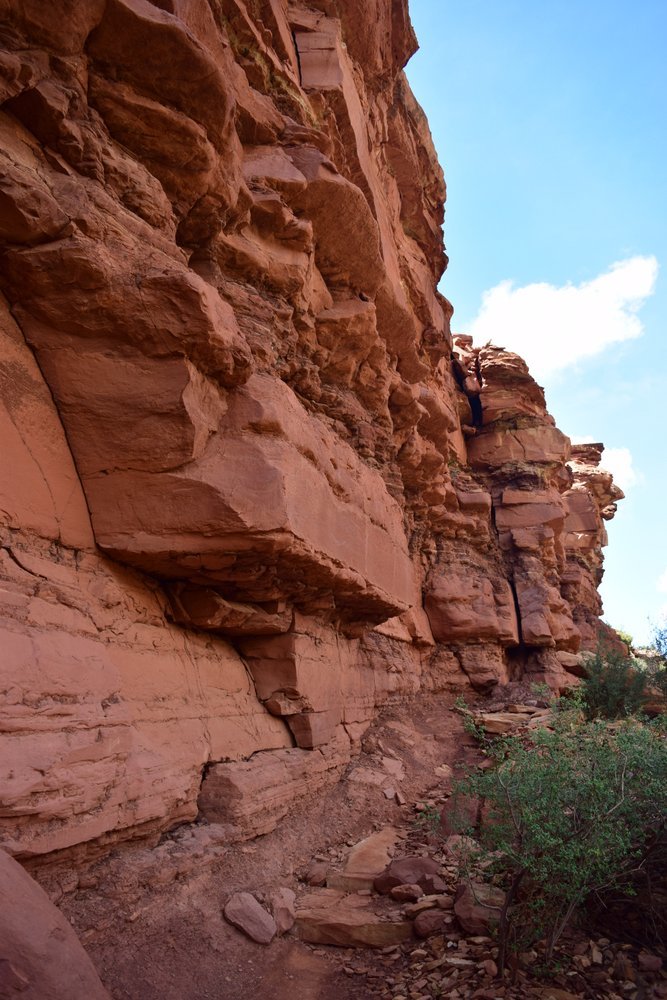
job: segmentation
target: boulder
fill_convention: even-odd
[[[426,874],[420,878],[420,884],[424,891],[429,894],[436,894],[444,892],[447,888],[447,883],[438,875]]]
[[[226,920],[252,940],[260,944],[268,945],[278,933],[278,928],[275,920],[260,904],[254,896],[247,892],[240,892],[233,895],[225,905],[223,910]]]
[[[501,889],[478,882],[464,882],[459,885],[454,904],[454,910],[457,920],[464,931],[471,935],[486,935],[491,927],[498,923],[505,896]]]
[[[392,851],[398,839],[398,832],[393,827],[387,827],[361,841],[352,847],[347,858],[342,872],[333,873],[327,879],[327,886],[350,891],[372,889],[376,878],[381,874],[389,862]]]
[[[380,948],[407,940],[412,936],[412,922],[400,918],[388,919],[373,912],[370,898],[357,895],[349,895],[334,889],[324,889],[310,893],[298,902],[296,926],[300,939],[311,943],[334,945],[344,947],[375,947]]]
[[[312,887],[323,887],[327,885],[329,869],[329,864],[325,861],[315,861],[310,864],[307,870],[305,878],[306,883]]]
[[[269,907],[277,928],[277,934],[281,936],[287,933],[294,925],[296,917],[295,903],[296,897],[294,891],[286,887],[282,887],[270,893],[268,899]]]
[[[389,894],[392,898],[400,902],[415,902],[421,898],[424,894],[424,889],[420,886],[416,884],[405,884],[396,886],[390,889]]]
[[[492,581],[485,575],[474,575],[469,569],[467,575],[437,574],[431,577],[426,590],[424,603],[434,638],[440,641],[448,642],[464,639],[473,640],[496,639],[506,645],[516,644],[518,640],[518,629],[513,597],[507,580]]]
[[[450,915],[438,908],[423,911],[416,916],[413,925],[415,935],[419,938],[424,939],[444,932],[453,919]]]
[[[0,997],[8,999],[15,996],[30,1000],[111,1000],[89,957],[84,950],[69,922],[51,902],[40,886],[5,852],[0,849]]]
[[[393,888],[401,885],[410,884],[422,886],[424,879],[439,875],[440,865],[431,858],[415,856],[397,859],[391,862],[385,869],[374,881],[374,887],[378,892],[386,894]]]

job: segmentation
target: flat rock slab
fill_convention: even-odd
[[[517,713],[507,712],[497,712],[493,713],[479,713],[474,716],[474,721],[483,727],[486,733],[494,735],[501,735],[509,733],[517,729],[526,723],[527,717]]]
[[[374,947],[379,948],[407,941],[412,935],[412,925],[409,921],[385,919],[373,911],[371,900],[367,897],[352,895],[333,889],[322,889],[304,896],[298,904],[296,926],[299,937],[306,942],[347,947]]]
[[[327,877],[327,887],[351,891],[355,891],[373,888],[374,880],[388,865],[394,848],[399,838],[398,832],[392,827],[386,827],[352,846],[342,872],[333,873]]]
[[[398,781],[402,781],[405,776],[404,768],[402,763],[400,760],[390,757],[384,756],[382,759],[382,765],[385,771],[395,779]]]
[[[275,920],[259,903],[249,892],[235,893],[226,904],[223,911],[226,920],[255,942],[266,945],[272,941],[278,930]]]
[[[387,773],[367,767],[360,766],[351,771],[347,778],[348,782],[371,785],[379,788],[383,788],[387,786]]]
[[[439,887],[434,890],[431,886],[433,881],[437,876],[439,881],[440,864],[427,857],[416,856],[402,858],[392,861],[374,881],[374,888],[381,893],[387,893],[394,887],[407,884],[418,885],[427,891],[442,891]],[[443,883],[442,889],[446,888]]]

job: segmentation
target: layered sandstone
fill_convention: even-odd
[[[0,483],[2,660],[2,845],[22,860],[65,850],[98,851],[122,838],[156,833],[203,813],[236,839],[267,832],[302,795],[337,779],[378,707],[388,699],[467,686],[482,690],[526,674],[562,688],[580,668],[578,650],[596,645],[604,526],[621,494],[600,467],[601,445],[573,448],[548,415],[543,394],[518,356],[450,333],[451,306],[436,289],[447,262],[441,234],[445,188],[425,120],[402,71],[416,44],[404,0],[297,0],[58,0],[3,1],[0,61],[0,300],[2,433],[5,472]]]

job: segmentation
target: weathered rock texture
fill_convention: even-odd
[[[471,685],[483,690],[527,671],[559,688],[579,668],[578,649],[595,644],[604,528],[620,493],[598,467],[601,445],[573,449],[546,411],[544,396],[518,356],[450,334],[451,306],[436,290],[446,262],[441,233],[445,187],[424,118],[401,69],[416,47],[405,0],[158,0],[0,0],[3,25],[0,58],[0,301],[2,614],[2,844],[22,860],[72,848],[96,851],[123,838],[154,833],[204,813],[239,839],[268,831],[305,794],[337,779],[378,705],[392,697]]]
[[[110,995],[102,985],[90,959],[86,954],[69,922],[17,862],[0,849],[0,996],[7,999],[20,996],[26,1000],[100,1000],[110,1000]]]

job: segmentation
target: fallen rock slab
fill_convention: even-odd
[[[373,888],[374,880],[381,874],[388,864],[393,850],[398,839],[398,832],[392,827],[387,827],[361,841],[350,850],[342,872],[332,873],[327,878],[327,887],[351,891],[356,891]]]
[[[432,859],[426,857],[416,856],[402,858],[392,861],[374,881],[374,887],[378,892],[386,894],[393,888],[405,884],[415,884],[425,888],[423,882],[426,877],[439,876],[440,868],[439,864]]]
[[[282,887],[270,893],[268,903],[277,928],[277,934],[281,936],[288,932],[294,925],[296,917],[295,903],[296,899],[296,895],[292,889]]]
[[[424,939],[444,932],[453,919],[451,915],[444,912],[440,908],[424,910],[416,916],[413,926],[415,935],[419,938]]]
[[[297,906],[296,925],[298,936],[305,942],[346,947],[364,947],[381,948],[408,940],[412,935],[412,925],[409,921],[400,919],[388,919],[374,912],[369,897],[349,895],[334,889],[325,889],[305,895]]]
[[[474,719],[477,724],[482,726],[486,733],[492,735],[503,735],[514,731],[526,723],[526,717],[519,714],[509,712],[481,713],[475,714]]]
[[[433,875],[427,874],[422,877],[419,883],[427,894],[435,894],[444,893],[447,889],[447,883],[438,875]]]
[[[338,738],[318,752],[299,748],[283,749],[258,753],[249,760],[212,764],[204,778],[198,800],[199,812],[210,822],[229,825],[233,840],[248,840],[272,831],[278,824],[303,797],[336,782],[349,757],[349,740]]]
[[[234,894],[226,904],[223,911],[226,920],[255,942],[266,945],[272,941],[278,930],[275,920],[260,904],[251,893],[243,892]]]

